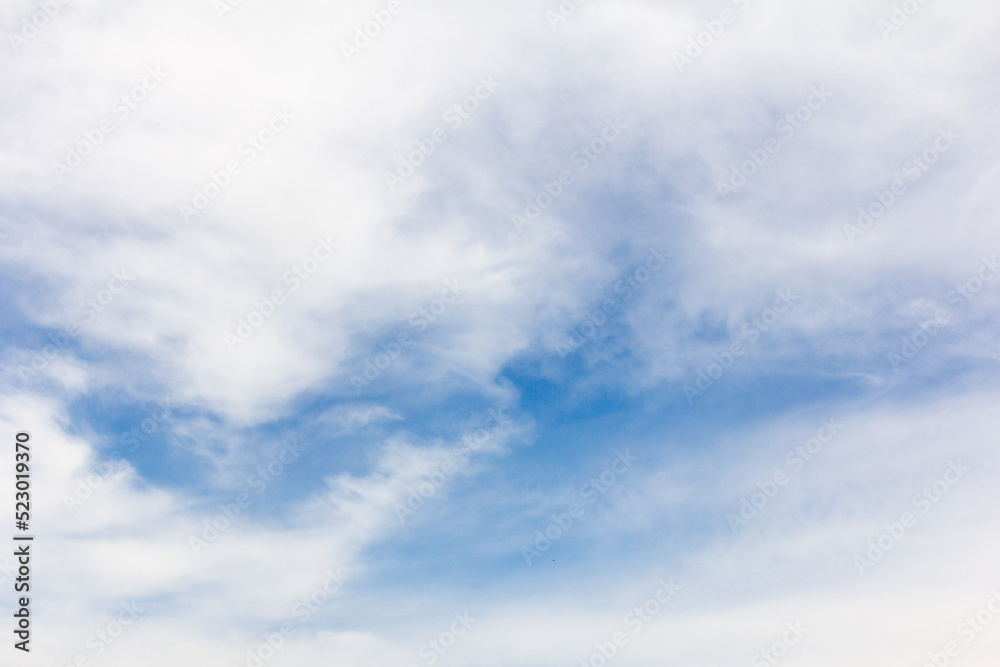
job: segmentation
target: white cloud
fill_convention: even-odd
[[[877,28],[892,8],[867,4],[719,3],[588,2],[552,32],[544,13],[557,3],[403,3],[403,10],[353,63],[345,62],[339,45],[382,6],[243,3],[220,21],[210,1],[117,4],[84,0],[68,3],[0,66],[7,103],[0,106],[1,255],[19,281],[14,306],[28,323],[58,331],[77,323],[80,334],[45,361],[45,342],[4,351],[6,431],[29,425],[40,446],[36,476],[40,556],[40,656],[67,664],[120,602],[141,599],[148,614],[101,658],[104,664],[232,664],[334,567],[343,566],[363,591],[367,550],[397,536],[396,505],[458,446],[403,432],[410,415],[382,395],[404,395],[415,404],[462,393],[506,404],[517,396],[497,375],[510,363],[528,359],[551,377],[563,371],[549,362],[566,333],[654,243],[674,251],[673,263],[615,320],[615,334],[634,357],[624,373],[603,349],[580,352],[594,384],[657,389],[690,378],[773,302],[775,289],[792,289],[803,297],[732,373],[741,380],[799,368],[876,392],[964,364],[987,371],[996,358],[994,284],[953,317],[946,331],[899,375],[884,358],[997,248],[994,143],[997,9],[977,2],[929,3],[886,41]],[[734,434],[740,444],[713,443],[712,457],[677,460],[644,472],[580,529],[579,539],[616,540],[629,531],[651,531],[685,512],[716,513],[723,537],[661,546],[687,590],[617,661],[623,666],[672,659],[707,665],[748,660],[797,613],[816,627],[789,664],[844,664],[862,653],[878,664],[912,664],[949,639],[953,623],[987,597],[995,530],[990,514],[992,396],[963,387],[951,398],[864,407],[846,435],[773,502],[739,539],[725,534],[725,514],[813,423],[793,417]],[[170,427],[215,468],[205,476],[218,489],[233,489],[239,466],[260,451],[248,430],[294,414],[305,396],[346,402],[316,420],[341,436],[377,424],[392,433],[365,472],[326,471],[330,489],[286,509],[291,525],[243,515],[199,558],[187,541],[217,509],[122,466],[70,514],[60,500],[97,469],[102,437],[73,427],[66,402],[108,390],[139,401],[165,399],[198,415]],[[475,599],[482,621],[447,657],[458,665],[584,659],[668,569],[634,564],[643,553],[543,580],[520,574],[494,596]],[[425,593],[421,610],[400,621],[385,600],[338,598],[327,610],[331,631],[304,628],[269,664],[406,664],[464,602],[454,593]],[[977,461],[977,473],[867,580],[856,578],[850,557],[908,504],[915,480],[933,480],[950,455]],[[842,230],[942,128],[954,127],[960,138],[868,233],[851,244]],[[716,185],[821,83],[835,94],[736,194],[721,200]],[[394,195],[384,173],[444,121],[443,113],[490,74],[502,84]],[[613,117],[629,131],[570,185],[552,208],[519,236],[511,220]],[[672,56],[726,6],[739,18],[681,74]],[[240,174],[188,224],[178,210],[230,160],[241,161]],[[413,341],[360,397],[350,379],[402,332]],[[107,117],[114,129],[59,183],[51,166]],[[225,338],[278,288],[284,298],[246,342],[230,351]],[[240,145],[285,106],[295,118],[251,161]],[[319,238],[340,244],[297,289],[282,277],[313,254]],[[146,77],[149,66],[167,73],[126,118],[112,106]],[[412,322],[456,277],[467,287],[424,330]],[[432,530],[453,511],[447,486],[438,491],[415,522]],[[90,318],[87,306],[123,268],[136,277]],[[560,504],[556,491],[536,488],[508,519]],[[6,25],[18,26],[36,5],[17,1],[0,10]],[[500,504],[501,483],[481,496],[462,489],[472,508]],[[984,635],[962,660],[987,665],[992,639]],[[501,531],[475,548],[494,555],[509,547],[510,533]],[[20,377],[41,354],[41,380]],[[485,467],[482,458],[463,463],[463,476]],[[715,463],[723,449],[737,462]]]

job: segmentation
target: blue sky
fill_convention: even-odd
[[[988,606],[997,586],[998,305],[997,8],[978,2],[654,2],[362,3],[80,2],[46,5],[20,0],[0,7],[7,45],[0,62],[6,101],[0,105],[0,420],[7,435],[29,430],[36,444],[33,497],[37,546],[34,656],[6,649],[0,664],[187,665],[527,666],[926,665],[954,642],[962,667],[995,664],[1000,622],[960,625]],[[122,605],[139,605],[136,622],[118,626]],[[3,489],[14,472],[10,456],[0,462]],[[0,556],[0,584],[7,589],[10,564]]]

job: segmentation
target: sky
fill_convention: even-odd
[[[1000,651],[1000,517],[997,513],[1000,271],[998,88],[1000,5],[978,1],[637,0],[266,2],[258,0],[8,0],[0,5],[0,413],[2,497],[14,501],[15,434],[31,435],[31,653],[15,649],[9,629],[0,665],[191,667],[466,667],[993,666]],[[12,620],[17,561],[8,547],[0,558],[0,612]]]

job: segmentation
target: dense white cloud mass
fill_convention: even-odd
[[[974,0],[804,3],[789,0],[645,1],[274,3],[227,0],[116,3],[99,0],[11,0],[0,7],[6,49],[0,57],[0,257],[3,267],[0,434],[32,433],[32,656],[3,645],[1,665],[285,666],[730,665],[994,665],[1000,650],[997,493],[997,315],[1000,298],[997,131],[1000,6]],[[15,560],[4,548],[0,610],[11,619]],[[4,445],[1,489],[14,478],[13,445]]]

